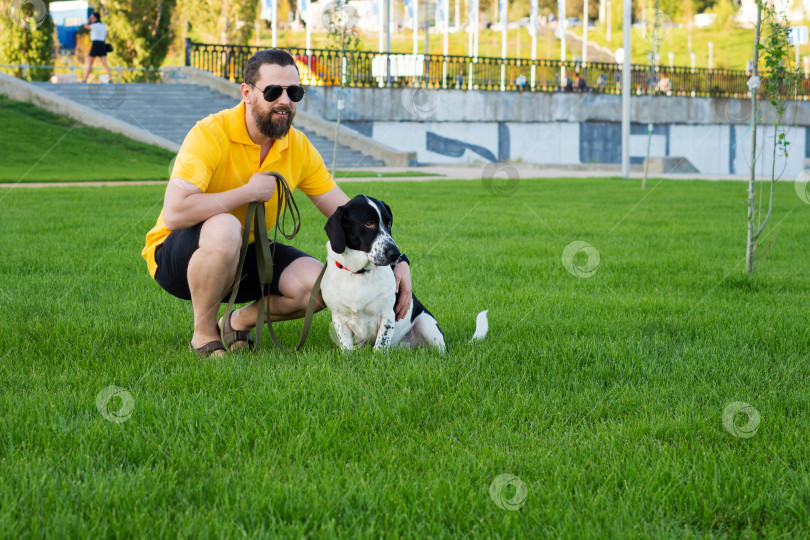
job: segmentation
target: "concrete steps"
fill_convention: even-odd
[[[134,83],[104,85],[98,84],[68,83],[54,84],[43,82],[34,84],[48,91],[97,110],[103,113],[177,143],[181,144],[189,130],[200,120],[221,110],[234,107],[239,101],[201,85],[191,84],[168,84]],[[384,163],[358,151],[339,145],[338,149],[337,168],[382,167]],[[327,167],[331,167],[334,141],[313,134],[301,129],[322,156]]]

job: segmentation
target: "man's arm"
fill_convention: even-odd
[[[164,198],[163,215],[164,223],[169,230],[179,230],[189,228],[217,214],[226,213],[251,202],[266,202],[273,196],[276,186],[275,177],[260,173],[255,173],[250,179],[248,183],[234,189],[218,193],[205,193],[190,182],[173,177],[168,184]]]
[[[339,206],[341,206],[349,202],[349,199],[339,186],[335,186],[330,190],[320,195],[313,195],[309,197],[312,202],[327,218],[331,216]]]

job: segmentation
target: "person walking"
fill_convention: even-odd
[[[106,58],[108,47],[106,43],[106,39],[108,31],[106,25],[101,22],[101,15],[97,12],[93,12],[84,27],[90,30],[91,48],[85,60],[85,73],[82,82],[86,83],[91,71],[95,58],[99,58],[108,75],[108,82],[112,82],[112,73]]]

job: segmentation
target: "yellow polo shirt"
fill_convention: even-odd
[[[248,134],[245,122],[245,103],[241,102],[235,107],[209,116],[198,122],[187,135],[175,160],[171,177],[188,181],[206,193],[223,192],[246,184],[254,173],[262,171],[275,171],[283,176],[293,191],[297,188],[309,196],[322,195],[337,186],[327,170],[320,155],[304,134],[294,128],[290,129],[288,135],[274,143],[264,160],[260,164],[260,146],[254,143]],[[155,225],[146,236],[146,244],[142,252],[148,266],[149,273],[154,277],[157,269],[154,252],[171,232],[165,227],[162,211]],[[264,205],[268,231],[275,225],[277,201],[275,196]],[[245,205],[230,212],[244,224],[247,209]]]

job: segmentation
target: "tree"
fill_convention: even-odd
[[[113,0],[105,3],[102,14],[109,31],[108,40],[114,47],[114,52],[110,54],[118,63],[130,67],[159,69],[162,65],[173,39],[172,15],[177,0]],[[154,72],[145,71],[127,74],[125,78],[129,80],[154,80],[158,75]]]
[[[338,97],[336,103],[337,117],[332,164],[332,174],[334,178],[335,173],[341,115],[343,104],[343,92],[347,75],[347,64],[348,60],[346,54],[347,50],[358,50],[360,45],[360,36],[358,27],[359,17],[355,8],[350,5],[350,0],[333,0],[324,6],[322,13],[322,21],[328,30],[329,46],[340,51],[341,65],[341,73]]]
[[[53,64],[54,32],[54,25],[48,10],[50,0],[45,0],[38,2],[26,2],[19,0],[1,0],[0,5],[0,63],[11,64],[24,64],[44,66]],[[51,74],[51,69],[28,69],[26,77],[30,80],[48,80]],[[15,76],[20,77],[26,76],[24,69],[15,69]]]
[[[259,0],[178,0],[178,12],[183,20],[187,21],[190,25],[191,37],[207,43],[231,44],[248,45],[253,37],[259,13]]]
[[[752,147],[751,172],[748,189],[748,210],[746,256],[746,271],[753,274],[758,241],[772,214],[774,199],[774,187],[777,179],[776,170],[777,151],[787,157],[789,143],[786,139],[782,118],[786,109],[786,102],[795,93],[799,79],[799,67],[792,65],[788,37],[790,25],[783,10],[778,9],[774,2],[769,3],[765,0],[757,0],[758,13],[755,34],[753,72],[749,85],[752,102]],[[757,147],[756,140],[759,115],[757,104],[757,95],[759,91],[769,101],[775,113],[771,181],[767,215],[762,217],[762,195],[760,198],[759,211],[756,206],[756,181],[755,174]],[[763,85],[758,75],[759,51],[763,52],[766,74]],[[768,33],[764,45],[760,43],[761,29],[763,16],[768,28]]]

